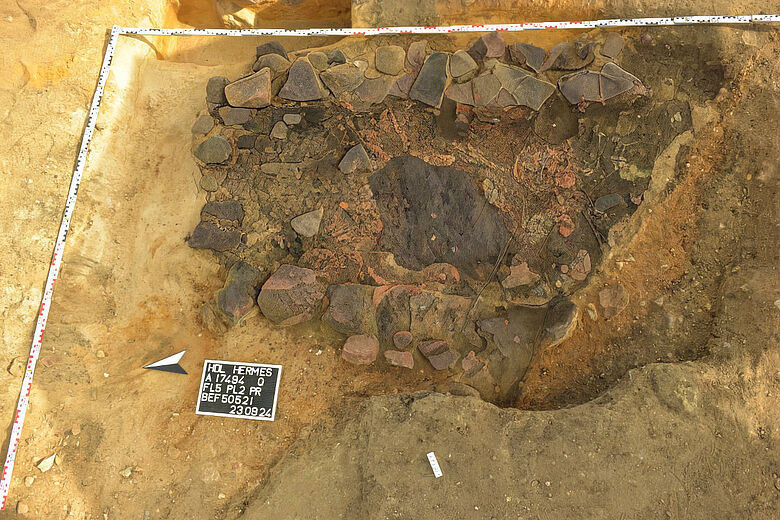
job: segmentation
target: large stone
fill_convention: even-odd
[[[450,57],[449,64],[450,75],[452,76],[453,80],[460,83],[469,79],[476,73],[478,66],[472,57],[466,52],[462,50],[457,51]]]
[[[287,59],[278,54],[267,54],[257,59],[252,70],[256,72],[268,67],[271,71],[274,78],[288,70],[291,64]]]
[[[189,246],[196,249],[210,249],[219,252],[229,251],[235,249],[240,243],[241,234],[240,230],[231,227],[223,228],[212,222],[206,221],[201,221],[194,230],[188,242]]]
[[[391,75],[398,75],[403,71],[406,54],[402,47],[395,45],[379,46],[375,52],[375,67],[380,72]]]
[[[224,124],[226,126],[242,125],[246,123],[251,119],[252,113],[249,108],[237,108],[230,106],[226,106],[219,108],[218,113]]]
[[[464,296],[427,292],[411,295],[409,304],[411,317],[410,330],[414,337],[422,339],[430,338],[449,339],[455,339],[463,332],[464,318],[471,308],[472,300]]]
[[[245,213],[241,204],[238,200],[234,200],[216,201],[212,200],[205,204],[201,211],[201,215],[207,215],[212,216],[218,219],[234,221],[241,223],[244,217]]]
[[[407,351],[387,350],[383,353],[385,358],[390,365],[405,368],[412,369],[414,366],[414,360],[412,352]]]
[[[317,71],[325,70],[328,66],[328,59],[327,55],[323,52],[319,51],[315,51],[308,54],[307,58],[309,62]]]
[[[344,360],[354,364],[362,364],[360,365],[370,364],[374,362],[379,352],[379,342],[375,337],[366,335],[355,335],[348,338],[343,346],[341,356]]]
[[[464,83],[454,83],[449,86],[445,92],[445,96],[457,103],[469,105],[473,106],[475,103],[472,87],[472,82],[469,81]]]
[[[254,134],[245,134],[238,137],[236,141],[236,145],[238,149],[250,149],[254,148],[256,142],[257,136]]]
[[[500,63],[497,63],[493,69],[493,73],[500,82],[502,87],[511,93],[525,80],[529,77],[529,73],[518,67],[511,66]]]
[[[270,133],[270,137],[276,139],[283,140],[287,138],[288,126],[282,121],[277,121],[274,125]]]
[[[406,56],[406,60],[408,67],[416,73],[419,73],[425,61],[427,53],[427,40],[421,40],[412,43],[409,45]]]
[[[568,41],[557,44],[550,50],[547,58],[539,70],[541,72],[551,69],[558,70],[575,70],[583,68],[588,65],[593,61],[595,56],[593,51],[595,43],[591,42],[573,41]]]
[[[437,340],[420,343],[417,348],[431,364],[435,370],[445,370],[450,368],[459,357],[459,354],[450,348],[448,342]]]
[[[232,146],[223,136],[215,136],[207,139],[201,143],[196,149],[194,155],[201,161],[207,164],[221,164],[229,161],[232,156]]]
[[[524,105],[538,112],[546,101],[555,91],[555,86],[545,81],[529,76],[522,81],[512,93],[518,105]]]
[[[335,64],[337,65],[346,63],[346,57],[341,49],[333,49],[327,55],[329,64]]]
[[[333,94],[337,97],[344,92],[356,89],[365,79],[364,75],[356,65],[348,63],[334,66],[322,72],[320,76],[322,81]]]
[[[215,126],[213,117],[207,114],[199,117],[193,125],[191,130],[193,134],[200,135],[204,135],[209,133]]]
[[[625,44],[625,40],[618,32],[610,32],[607,36],[605,41],[601,49],[601,53],[602,55],[613,59],[617,57],[622,50]]]
[[[544,320],[542,333],[540,337],[540,348],[544,349],[559,344],[571,334],[574,329],[578,315],[578,308],[572,301],[564,297],[558,297],[550,302]]]
[[[349,149],[341,160],[338,166],[340,171],[345,174],[369,169],[371,165],[370,159],[365,149],[362,144],[358,144]]]
[[[412,156],[399,156],[391,159],[384,168],[374,173],[369,180],[383,226],[383,232],[379,245],[383,250],[393,252],[399,265],[417,270],[438,262],[444,262],[473,273],[480,264],[494,265],[509,236],[495,207],[487,203],[473,180],[465,172],[444,166],[434,166]]]
[[[641,85],[639,79],[634,76],[613,63],[606,63],[601,70],[601,96],[604,101],[608,100],[630,90],[636,85]]]
[[[562,76],[558,81],[558,86],[561,92],[570,104],[577,104],[583,101],[601,101],[600,78],[600,74],[595,71],[586,70]]]
[[[446,84],[447,80],[447,73],[448,55],[441,52],[434,52],[428,58],[422,67],[418,76],[409,93],[410,98],[424,103],[431,106],[436,107],[440,105]]]
[[[271,72],[269,68],[264,68],[259,71],[251,75],[228,84],[225,88],[225,95],[229,104],[234,107],[255,108],[262,108],[268,106],[271,100]]]
[[[265,55],[270,54],[276,54],[281,56],[286,59],[289,59],[285,49],[281,43],[277,41],[271,41],[260,45],[256,47],[256,56],[259,58]]]
[[[254,306],[261,280],[261,272],[254,267],[242,261],[238,261],[231,268],[224,286],[216,294],[216,300],[219,309],[231,323],[235,324],[242,318],[247,315]]]
[[[316,72],[311,64],[305,59],[298,59],[290,67],[287,80],[279,92],[279,96],[285,99],[296,101],[310,101],[324,98],[322,86]]]
[[[287,264],[283,264],[263,285],[257,299],[261,311],[271,322],[284,326],[288,326],[311,320],[318,313],[321,308],[325,292],[323,286],[317,279],[314,271]]]
[[[529,44],[520,42],[509,45],[509,52],[510,60],[517,65],[525,65],[537,72],[541,69],[546,56],[546,51],[539,47]]]
[[[373,79],[367,79],[361,83],[361,85],[356,88],[354,93],[365,103],[374,104],[381,103],[389,93],[396,80],[388,75]]]
[[[372,298],[375,287],[361,284],[342,284],[329,287],[327,293],[329,304],[322,317],[322,321],[336,331],[348,335],[364,333],[376,333],[374,309]]]
[[[391,88],[387,95],[403,98],[407,98],[410,90],[415,80],[415,76],[411,73],[408,73],[403,75],[396,79]]]
[[[220,105],[228,103],[224,91],[225,87],[229,82],[228,78],[220,76],[216,76],[209,79],[206,86],[206,102]]]
[[[494,74],[484,74],[475,78],[471,82],[473,91],[474,101],[476,106],[485,106],[492,103],[497,96],[501,88],[501,82]]]
[[[294,231],[299,235],[305,237],[313,237],[318,233],[323,214],[323,208],[319,208],[293,218],[291,221],[291,225]]]

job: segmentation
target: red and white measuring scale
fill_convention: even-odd
[[[94,133],[96,122],[118,37],[122,35],[199,36],[368,36],[384,34],[443,34],[452,33],[506,31],[510,32],[558,29],[586,29],[614,27],[669,26],[707,24],[726,24],[775,23],[780,22],[780,14],[767,15],[693,16],[658,18],[614,19],[582,21],[542,22],[505,24],[484,24],[441,26],[358,28],[331,28],[288,30],[284,29],[174,29],[140,28],[113,26],[105,52],[74,169],[41,303],[18,402],[14,417],[9,443],[0,481],[0,510],[4,509],[7,502],[11,478],[30,395],[35,367],[37,362],[51,304],[54,287],[61,267],[64,248],[79,187],[86,163],[88,149]]]

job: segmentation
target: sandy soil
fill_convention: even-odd
[[[685,153],[693,171],[662,200],[664,211],[636,218],[640,231],[629,247],[635,262],[618,249],[604,265],[599,280],[620,279],[638,296],[619,322],[583,322],[569,341],[536,357],[519,405],[525,408],[559,408],[599,398],[574,409],[529,413],[436,394],[365,397],[435,388],[436,381],[414,373],[390,381],[381,371],[349,368],[338,357],[335,341],[314,328],[274,329],[258,317],[217,340],[196,322],[199,306],[225,279],[206,252],[193,252],[183,241],[197,221],[200,209],[189,127],[202,107],[204,82],[215,74],[238,76],[255,39],[191,39],[178,44],[122,38],[78,203],[34,388],[6,517],[39,518],[312,518],[398,518],[463,516],[469,518],[622,517],[710,517],[724,510],[726,517],[770,518],[778,498],[777,415],[772,406],[778,392],[776,237],[777,139],[768,113],[778,114],[778,32],[723,29],[700,31],[697,38],[715,40],[733,79],[726,99],[714,107],[718,118],[696,134]],[[107,27],[113,23],[157,25],[179,23],[169,10],[142,2],[104,3],[99,10],[67,2],[17,2],[1,7],[6,71],[0,84],[3,135],[11,145],[0,156],[7,181],[2,193],[2,254],[0,410],[10,419],[21,379],[13,361],[26,355],[48,262]],[[197,378],[144,371],[139,366],[188,347],[183,366],[194,375],[205,357],[285,364],[285,378],[276,423],[258,423],[193,415]],[[423,455],[435,448],[449,478],[430,484]],[[672,333],[660,332],[667,312],[682,316],[684,325]],[[685,364],[657,364],[627,374],[628,369],[655,361],[697,359],[707,351],[707,359]],[[34,465],[55,452],[58,464],[44,474]],[[598,279],[579,301],[584,307],[596,297]],[[300,48],[325,44],[327,40],[284,42]],[[651,307],[660,294],[670,302],[663,311]]]

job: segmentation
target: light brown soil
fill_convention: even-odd
[[[638,215],[636,239],[612,253],[588,291],[577,298],[582,309],[596,301],[600,282],[620,280],[632,293],[630,307],[610,321],[591,321],[585,311],[572,338],[536,357],[519,400],[520,407],[550,409],[585,403],[575,408],[544,412],[505,411],[479,401],[435,394],[392,394],[436,389],[439,381],[419,372],[397,373],[348,366],[338,358],[337,341],[312,326],[276,330],[258,316],[217,340],[196,323],[200,305],[226,277],[206,253],[190,250],[183,241],[197,221],[200,208],[189,128],[202,104],[204,82],[212,75],[238,76],[257,39],[193,39],[176,43],[122,38],[83,182],[34,386],[7,509],[0,518],[166,518],[451,518],[651,518],[772,517],[779,494],[777,436],[780,424],[774,405],[778,393],[777,182],[778,139],[774,126],[780,100],[777,30],[720,29],[699,31],[696,38],[716,40],[732,77],[726,97],[713,105],[718,118],[695,135],[687,155],[670,163],[691,164],[652,214]],[[0,411],[10,420],[21,378],[6,371],[16,358],[25,358],[76,149],[101,55],[105,26],[194,22],[141,2],[102,3],[100,7],[22,0],[0,7],[6,72],[0,80],[0,122],[8,147],[0,155],[7,180],[0,195],[4,208],[0,308]],[[285,369],[276,422],[260,423],[193,415],[198,372],[204,357],[283,364]],[[146,371],[138,367],[184,348],[187,377]],[[443,464],[445,479],[429,479],[424,453],[435,450]],[[34,465],[55,452],[59,462],[43,474]],[[325,38],[283,43],[300,48],[331,42]],[[717,1],[713,11],[759,9]],[[667,313],[683,316],[682,326],[665,330]],[[704,360],[631,369],[651,362],[696,359]],[[608,12],[635,14],[635,6]]]

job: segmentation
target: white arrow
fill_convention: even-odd
[[[185,370],[179,365],[180,360],[186,352],[186,350],[181,351],[158,361],[144,366],[143,368],[183,374],[187,374]]]

